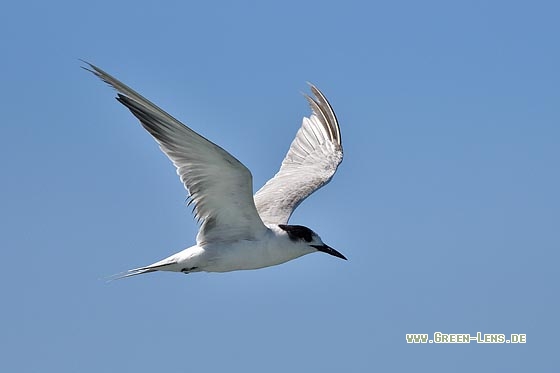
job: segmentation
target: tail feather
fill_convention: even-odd
[[[175,260],[171,261],[164,263],[158,262],[148,266],[136,268],[119,273],[109,277],[108,281],[112,281],[121,279],[138,275],[148,273],[159,271],[164,267],[171,265],[176,264]]]
[[[112,281],[121,279],[129,277],[147,273],[158,271],[157,269],[141,268],[136,268],[138,269],[133,269],[113,275],[109,277],[108,281]]]

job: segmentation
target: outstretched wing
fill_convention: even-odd
[[[303,122],[294,139],[278,173],[271,179],[255,194],[254,198],[259,215],[264,222],[270,224],[286,224],[292,213],[302,201],[315,191],[329,182],[335,173],[343,157],[342,145],[339,125],[333,109],[323,94],[314,86],[310,84],[311,90],[315,98],[305,95],[310,105],[313,113],[309,118],[304,118]]]
[[[201,136],[118,80],[94,65],[88,64],[90,68],[86,68],[118,91],[117,100],[127,107],[140,121],[141,125],[154,137],[161,149],[174,164],[181,179],[190,196],[190,203],[194,204],[195,217],[202,223],[197,239],[199,245],[208,242],[225,241],[243,239],[251,239],[261,234],[267,229],[258,215],[252,195],[252,175],[244,165],[222,148]]]

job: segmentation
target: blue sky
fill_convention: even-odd
[[[19,372],[208,371],[278,372],[311,371],[537,371],[557,366],[560,304],[558,293],[560,119],[558,2],[485,1],[303,2],[212,1],[204,2],[63,2],[20,1],[5,5],[0,15],[2,46],[0,89],[2,124],[0,216],[2,370]],[[307,225],[350,259],[346,262],[318,253],[269,269],[221,274],[153,274],[110,283],[103,282],[105,276],[160,259],[193,244],[198,227],[184,204],[186,194],[170,163],[108,87],[80,68],[80,58],[101,66],[240,159],[252,171],[256,190],[276,171],[308,108],[300,92],[307,91],[306,80],[314,83],[328,96],[340,120],[346,157],[333,181],[301,205],[290,222]],[[527,344],[412,345],[405,342],[405,333],[439,333],[526,333]]]

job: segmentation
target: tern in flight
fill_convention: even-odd
[[[129,270],[117,278],[127,277],[157,271],[181,272],[187,274],[193,272],[222,272],[255,269],[277,265],[313,252],[323,252],[345,260],[344,255],[325,244],[315,232],[305,226],[288,224],[288,220],[295,209],[303,200],[331,180],[343,158],[340,129],[333,109],[320,90],[309,84],[314,97],[306,96],[312,111],[311,117],[304,119],[277,174],[271,179],[253,196],[252,174],[239,160],[220,147],[197,133],[100,68],[88,63],[86,69],[117,90],[117,100],[129,109],[156,141],[162,150],[175,166],[178,174],[189,194],[189,203],[194,205],[193,211],[200,225],[195,245],[150,265]]]

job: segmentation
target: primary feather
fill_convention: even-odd
[[[301,202],[316,190],[328,183],[335,173],[343,158],[343,151],[339,125],[333,109],[323,94],[315,86],[310,85],[315,98],[305,95],[314,113],[308,118],[304,118],[301,126],[287,153],[277,174],[264,185],[255,195],[255,201],[258,212],[262,220],[268,224],[286,224],[293,212]]]
[[[91,71],[118,91],[117,100],[129,109],[139,120],[141,124],[154,138],[159,144],[161,149],[174,164],[182,182],[189,193],[196,217],[202,224],[197,237],[197,245],[209,241],[252,239],[267,229],[257,213],[252,194],[252,175],[244,165],[226,151],[189,128],[124,84],[98,67],[90,64]]]

